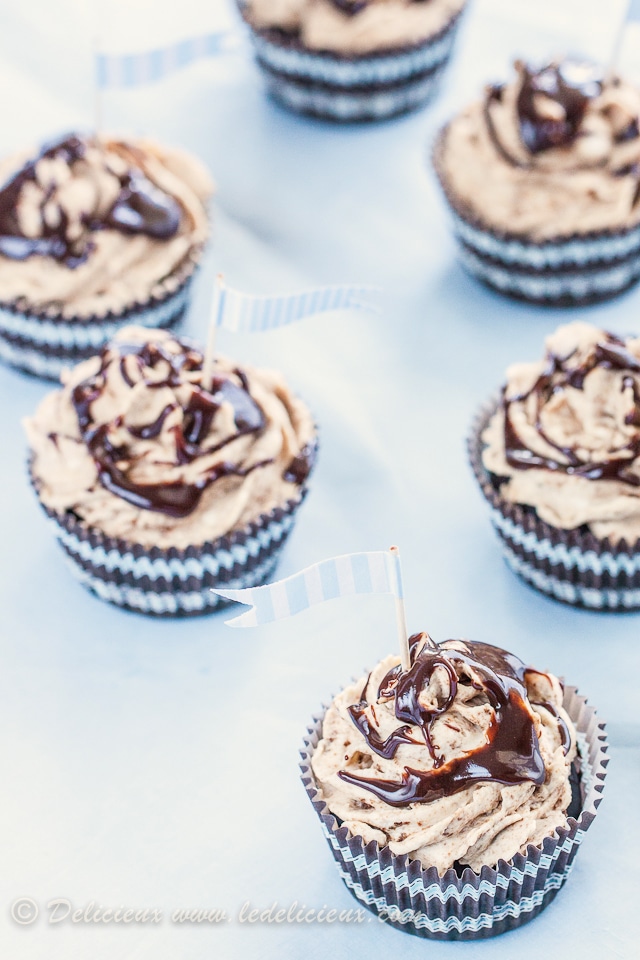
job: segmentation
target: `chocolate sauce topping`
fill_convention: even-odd
[[[329,0],[330,3],[340,11],[350,16],[356,15],[372,4],[373,0]],[[413,3],[423,3],[428,2],[428,0],[409,0]]]
[[[305,445],[298,455],[293,459],[285,471],[283,477],[285,481],[295,483],[301,485],[305,482],[314,466],[317,454],[317,444],[313,442]]]
[[[568,388],[582,390],[587,375],[597,367],[629,372],[630,376],[623,379],[623,388],[627,387],[633,390],[634,408],[626,417],[627,424],[640,427],[640,389],[633,374],[640,374],[640,360],[627,351],[623,341],[610,334],[605,334],[605,339],[597,344],[583,363],[574,367],[567,366],[570,358],[562,358],[549,354],[546,368],[528,392],[508,399],[505,392],[503,396],[505,457],[510,466],[516,469],[543,469],[593,480],[615,480],[633,486],[640,486],[640,477],[627,469],[640,454],[640,428],[626,446],[610,451],[610,457],[596,461],[586,461],[580,458],[575,447],[556,445],[542,428],[541,417],[543,406],[551,396]],[[532,452],[520,438],[512,422],[511,408],[514,403],[523,402],[531,395],[535,397],[537,406],[535,428],[541,438],[565,457],[568,463]]]
[[[181,210],[177,202],[154,185],[149,179],[139,172],[129,172],[120,178],[121,188],[119,196],[104,220],[104,226],[130,234],[144,234],[156,239],[169,239],[176,235],[180,226]],[[94,229],[100,228],[94,223]]]
[[[557,711],[553,704],[546,702],[541,704],[550,714],[556,718],[560,735],[561,743],[564,755],[567,756],[571,746],[572,736],[568,726],[565,720]]]
[[[344,13],[350,16],[354,15],[362,11],[370,4],[371,0],[331,0],[334,6]]]
[[[37,164],[44,159],[61,159],[70,167],[85,159],[88,143],[77,135],[70,135],[43,148],[37,156],[29,161],[0,188],[0,254],[14,260],[23,260],[34,255],[51,257],[74,269],[87,260],[95,246],[91,239],[92,232],[107,228],[130,234],[144,234],[157,239],[169,239],[177,234],[181,220],[181,208],[174,198],[164,193],[138,170],[130,170],[118,177],[121,188],[117,199],[103,219],[86,216],[81,236],[70,239],[68,235],[69,220],[65,211],[59,206],[55,227],[50,226],[44,216],[44,206],[50,202],[55,188],[44,193],[40,206],[42,236],[34,238],[25,236],[20,227],[18,213],[21,191],[27,182],[37,182]],[[109,169],[106,156],[104,168]]]
[[[525,169],[531,169],[533,164],[520,161],[504,146],[499,137],[493,120],[492,111],[493,104],[498,103],[503,103],[504,85],[492,85],[487,91],[483,108],[484,118],[489,136],[492,143],[500,157],[510,165],[514,167]]]
[[[91,405],[103,394],[106,384],[105,370],[110,363],[117,362],[124,384],[133,389],[138,381],[127,371],[127,358],[133,357],[141,373],[146,368],[162,372],[160,378],[142,380],[150,390],[165,386],[177,388],[186,384],[185,374],[202,371],[203,356],[183,341],[175,340],[182,347],[178,353],[166,350],[158,343],[140,345],[120,343],[104,348],[100,370],[92,377],[76,386],[72,395],[81,435],[97,466],[100,483],[109,491],[141,509],[153,510],[177,518],[186,517],[195,510],[205,489],[224,476],[243,476],[273,461],[262,461],[244,469],[222,459],[214,465],[195,484],[177,483],[143,484],[135,482],[129,473],[137,460],[127,445],[115,447],[111,439],[113,431],[123,426],[120,418],[97,428],[91,416]],[[186,464],[221,450],[239,437],[248,434],[260,434],[265,425],[264,413],[249,393],[246,378],[241,387],[226,376],[214,376],[211,390],[206,390],[194,382],[181,419],[173,428],[176,447],[176,465]],[[223,403],[232,405],[236,431],[215,446],[205,444],[217,412]],[[166,406],[152,423],[127,428],[130,435],[136,439],[149,440],[159,436],[168,417],[179,407],[175,402]],[[117,348],[121,355],[114,360],[113,351]]]
[[[516,110],[520,139],[530,159],[520,159],[511,152],[500,139],[493,118],[493,108],[504,101],[505,85],[495,85],[488,88],[484,104],[484,117],[490,139],[501,158],[510,165],[522,169],[534,169],[536,155],[552,148],[570,146],[580,135],[580,130],[589,101],[599,95],[603,90],[604,76],[600,68],[592,64],[566,60],[559,64],[551,64],[538,71],[522,64],[522,80],[516,103]],[[634,139],[640,134],[634,121],[618,138],[618,142]],[[576,163],[575,171],[604,166],[605,160],[592,163]],[[635,166],[632,170],[614,172],[615,177],[635,173]]]
[[[517,102],[517,108],[521,139],[530,153],[536,154],[545,150],[568,145],[577,137],[589,100],[599,96],[603,88],[604,77],[601,69],[591,64],[569,60],[556,64],[552,64],[536,71],[524,66],[524,76]],[[557,108],[558,117],[548,116],[539,106],[547,100]]]
[[[419,728],[433,762],[433,769],[425,771],[405,767],[400,781],[366,778],[342,771],[337,774],[343,781],[367,790],[389,805],[400,807],[419,802],[427,802],[451,795],[475,783],[485,781],[509,784],[531,782],[537,785],[544,783],[546,775],[531,710],[528,705],[525,678],[528,669],[517,657],[496,647],[481,643],[466,643],[467,651],[445,648],[435,650],[421,643],[424,635],[416,635],[410,639],[411,667],[405,673],[399,665],[386,676],[377,692],[377,700],[395,700],[395,716],[402,724],[383,742],[366,717],[368,680],[359,703],[349,707],[350,716],[371,749],[386,759],[392,759],[401,743],[416,743],[412,728]],[[496,714],[488,731],[488,742],[469,754],[446,761],[438,753],[432,737],[433,722],[451,708],[460,683],[477,685],[478,694],[486,697]],[[438,668],[444,669],[448,678],[448,692],[439,704],[428,710],[418,700]]]

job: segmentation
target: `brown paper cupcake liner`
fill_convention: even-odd
[[[482,492],[491,508],[491,521],[502,543],[505,558],[513,570],[535,588],[563,602],[599,611],[628,611],[640,609],[640,541],[630,544],[623,541],[613,544],[607,539],[598,539],[585,526],[572,530],[562,530],[540,519],[533,508],[509,502],[500,496],[500,479],[489,473],[482,462],[483,443],[482,435],[499,404],[497,394],[484,404],[474,420],[468,439],[468,449],[471,465]]]
[[[300,488],[299,496],[260,516],[250,524],[212,541],[182,549],[151,547],[108,536],[96,528],[88,527],[74,512],[59,513],[40,503],[64,552],[72,573],[88,589],[101,599],[131,611],[164,618],[194,616],[213,612],[232,603],[212,592],[216,587],[245,588],[260,585],[270,580],[293,527],[296,514],[306,497],[307,484]],[[30,467],[31,484],[38,495],[38,484]]]
[[[143,303],[136,303],[119,312],[110,312],[102,316],[69,318],[49,310],[36,311],[20,304],[0,304],[0,360],[29,374],[49,380],[58,380],[63,369],[99,353],[120,329],[132,324],[152,328],[171,328],[181,320],[188,305],[192,281],[202,253],[199,249],[171,278],[172,284]]]
[[[558,236],[537,243],[525,235],[499,231],[485,224],[458,198],[448,182],[443,156],[447,127],[437,137],[433,153],[433,163],[446,199],[453,215],[454,232],[459,243],[459,254],[462,264],[468,271],[494,290],[515,298],[538,304],[556,306],[576,306],[590,304],[613,298],[640,280],[640,224],[622,230],[607,230]]]
[[[322,734],[322,717],[315,718],[304,741],[300,766],[303,784],[318,816],[341,877],[353,895],[385,923],[420,937],[442,940],[475,940],[488,938],[523,925],[539,914],[555,897],[570,873],[575,856],[600,804],[608,762],[605,729],[594,710],[574,687],[565,687],[563,705],[578,731],[579,773],[581,811],[539,846],[529,845],[525,854],[518,854],[509,861],[500,860],[495,868],[484,867],[478,874],[469,868],[459,871],[451,868],[441,878],[435,867],[425,868],[418,861],[395,855],[388,848],[352,835],[330,812],[316,786],[310,762]]]
[[[459,12],[435,35],[423,42],[406,48],[377,52],[358,57],[308,50],[299,40],[279,30],[251,30],[257,62],[264,75],[269,93],[277,100],[295,112],[340,122],[352,122],[384,119],[418,108],[432,97],[450,57],[456,33],[461,17]]]

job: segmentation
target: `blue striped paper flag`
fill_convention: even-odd
[[[216,283],[216,296],[214,310],[216,314],[215,326],[234,332],[259,332],[278,328],[317,314],[340,310],[361,310],[369,312],[380,312],[379,299],[381,291],[375,287],[359,285],[344,285],[323,287],[292,295],[272,296],[252,296],[227,287],[219,277]]]
[[[99,89],[119,87],[131,88],[155,82],[199,59],[218,55],[232,48],[237,42],[237,36],[228,30],[187,39],[168,47],[132,54],[112,55],[99,52],[96,56],[96,69],[97,85]]]
[[[627,22],[640,22],[640,0],[630,0],[629,7],[627,13]]]
[[[245,589],[214,589],[215,593],[225,598],[249,605],[251,609],[226,623],[234,627],[251,627],[287,618],[318,604],[340,597],[362,594],[391,594],[400,600],[404,599],[399,556],[389,551],[380,551],[349,554],[319,562],[294,575],[271,584]]]

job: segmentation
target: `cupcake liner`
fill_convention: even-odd
[[[582,808],[577,818],[568,817],[566,825],[538,846],[529,845],[525,854],[519,853],[508,862],[501,860],[495,868],[483,867],[479,874],[466,867],[460,874],[452,867],[441,878],[434,866],[426,869],[417,861],[395,854],[373,841],[366,845],[362,837],[354,836],[335,818],[319,795],[310,765],[312,755],[321,737],[323,717],[315,718],[304,741],[300,766],[303,784],[318,816],[341,877],[353,895],[383,921],[399,929],[424,938],[443,940],[476,940],[491,937],[529,922],[552,901],[570,873],[576,853],[596,815],[601,799],[608,761],[605,731],[594,710],[573,686],[564,689],[564,707],[578,730],[579,774]]]
[[[183,549],[150,547],[107,536],[96,528],[89,527],[71,512],[61,514],[40,503],[66,556],[68,566],[79,581],[101,599],[131,611],[159,617],[183,617],[210,613],[232,603],[212,592],[215,587],[246,588],[262,584],[271,578],[294,523],[295,516],[306,496],[307,488],[303,486],[298,497],[260,516],[245,528],[233,531],[213,541]],[[31,471],[31,483],[37,492],[37,483]]]
[[[500,496],[500,480],[489,473],[482,462],[482,434],[498,406],[500,396],[494,395],[481,409],[474,420],[468,441],[469,456],[474,473],[484,496],[490,505],[492,523],[502,543],[505,559],[513,570],[535,588],[565,603],[601,611],[628,611],[640,609],[640,542],[612,544],[608,539],[598,539],[585,526],[572,530],[562,530],[540,519],[533,508],[511,503]]]
[[[132,324],[153,328],[170,328],[180,321],[187,307],[197,262],[193,260],[184,266],[176,277],[178,284],[176,289],[150,298],[146,303],[137,303],[119,312],[111,312],[102,317],[70,318],[44,310],[40,312],[0,303],[0,360],[27,373],[46,379],[58,380],[63,369],[99,353],[121,328]]]
[[[448,184],[442,156],[446,129],[438,137],[434,151],[434,165],[446,198],[453,214],[454,232],[459,243],[459,259],[468,271],[494,290],[517,299],[533,303],[554,306],[575,306],[601,302],[621,293],[640,280],[640,224],[627,229],[598,231],[589,233],[561,236],[538,242],[532,241],[524,235],[495,230],[480,222],[456,196]]]
[[[401,50],[385,51],[358,57],[307,50],[297,41],[275,30],[251,31],[257,61],[264,74],[270,94],[293,111],[335,121],[380,120],[414,109],[428,101],[434,92],[450,56],[461,14],[456,14],[442,30],[424,42]]]

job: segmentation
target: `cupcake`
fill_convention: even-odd
[[[264,74],[269,92],[284,105],[299,112],[337,121],[379,120],[419,107],[431,97],[450,56],[456,30],[467,0],[303,0],[238,0],[241,14],[250,27],[258,63]]]
[[[0,293],[0,358],[13,366],[42,377],[57,379],[62,369],[96,354],[121,328],[133,323],[147,327],[170,327],[182,317],[188,301],[191,281],[208,235],[207,202],[213,188],[209,175],[196,159],[179,150],[166,148],[150,140],[129,141],[72,135],[44,147],[36,156],[14,155],[0,163]]]
[[[515,364],[507,370],[507,382],[500,395],[486,403],[473,425],[468,446],[472,465],[483,494],[492,508],[492,519],[510,566],[536,588],[564,602],[601,610],[640,609],[640,338],[618,337],[585,323],[577,322],[560,327],[546,342],[546,355],[541,362]]]
[[[147,614],[180,616],[209,612],[223,601],[210,589],[217,586],[242,587],[258,585],[271,576],[305,493],[316,450],[316,431],[309,409],[294,397],[278,373],[239,366],[217,357],[211,382],[203,385],[203,356],[196,348],[166,331],[125,328],[100,354],[63,373],[63,388],[48,394],[25,426],[31,449],[30,468],[33,486],[78,579],[103,600]]]
[[[404,672],[396,655],[388,657],[339,695],[310,729],[302,755],[301,774],[344,882],[358,900],[393,926],[419,936],[447,940],[487,938],[528,922],[550,903],[568,876],[578,848],[600,802],[606,765],[604,728],[584,699],[552,675],[528,667],[513,654],[483,643],[456,640],[436,645],[424,633],[410,637],[410,668]]]
[[[516,78],[507,84],[490,87],[484,97],[451,121],[438,137],[434,153],[435,168],[453,213],[463,266],[497,291],[531,302],[556,305],[577,305],[608,299],[634,284],[640,276],[640,90],[594,65],[564,59],[539,69],[516,62]]]

